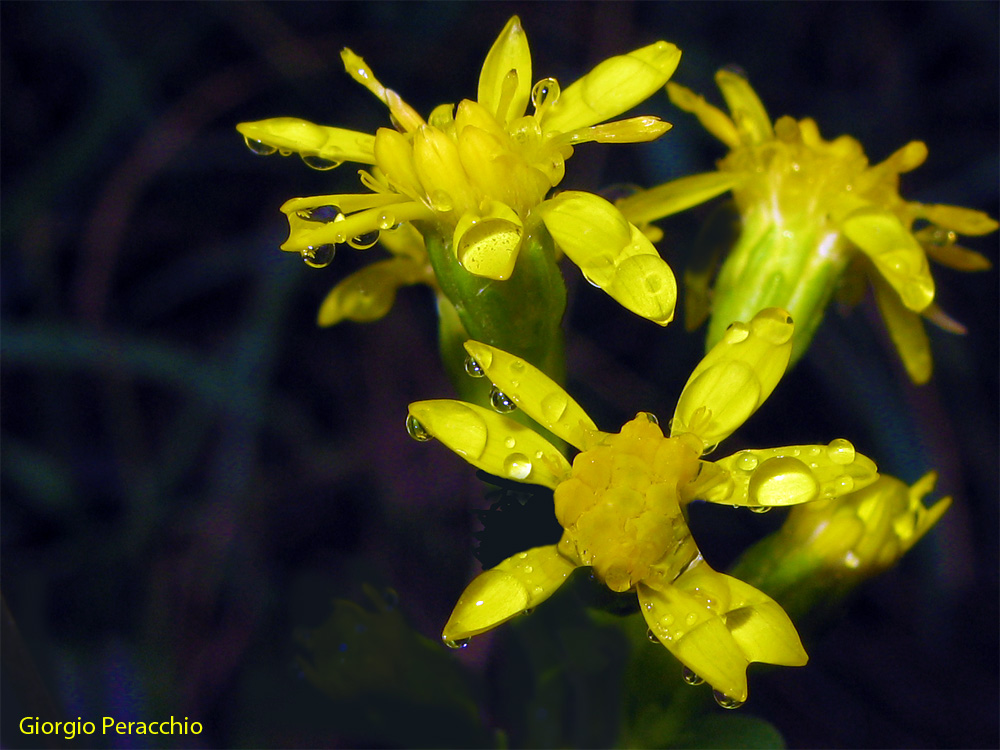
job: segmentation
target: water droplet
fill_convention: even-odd
[[[789,456],[780,456],[770,458],[763,462],[751,476],[747,490],[748,505],[793,505],[812,501],[818,497],[820,492],[819,484],[813,472],[799,459]]]
[[[737,709],[744,705],[744,701],[741,701],[716,690],[713,690],[713,696],[717,704],[724,709]]]
[[[765,513],[771,510],[771,506],[755,505],[750,506],[750,511],[759,514]]]
[[[683,667],[682,676],[684,682],[690,685],[699,685],[704,683],[704,679],[691,670],[687,666]]]
[[[516,444],[516,440],[512,437],[507,437],[505,440],[505,446],[509,449],[514,448]]]
[[[845,494],[853,491],[855,484],[854,479],[848,475],[844,475],[837,479],[838,494]]]
[[[348,239],[347,243],[353,248],[360,250],[368,249],[372,247],[379,241],[380,235],[379,230],[372,230],[372,231],[360,234],[352,238]]]
[[[534,608],[525,608],[527,609],[523,610],[522,615],[528,615],[533,614],[534,610]]]
[[[512,411],[516,408],[515,402],[508,396],[494,386],[490,393],[490,403],[495,410],[500,413],[506,413]]]
[[[320,171],[325,171],[333,169],[342,164],[342,161],[332,160],[313,154],[302,154],[301,159],[310,168]]]
[[[278,151],[279,155],[285,157],[289,156],[294,152],[290,149],[284,148],[279,148]]]
[[[732,322],[727,328],[724,334],[723,339],[728,343],[733,344],[738,343],[746,339],[749,335],[750,329],[745,323],[739,322]]]
[[[421,442],[425,442],[431,440],[433,436],[429,433],[419,421],[411,414],[407,416],[405,425],[407,433],[415,440]]]
[[[560,87],[557,80],[553,78],[545,78],[538,81],[533,87],[531,93],[531,100],[536,112],[543,109],[551,106],[557,102],[561,92]]]
[[[752,452],[742,452],[737,457],[735,462],[736,468],[742,471],[750,472],[757,468],[759,461],[757,457]]]
[[[244,136],[247,147],[256,154],[264,156],[272,155],[277,151],[276,147],[266,144],[261,141]]]
[[[329,265],[333,261],[336,251],[336,246],[332,244],[325,244],[317,246],[308,246],[302,249],[301,254],[304,262],[309,266],[315,268],[323,268]]]
[[[542,413],[546,420],[551,423],[556,423],[563,417],[568,405],[568,398],[561,390],[547,394],[542,400],[540,405]]]
[[[854,446],[846,439],[840,438],[831,441],[827,447],[827,457],[834,463],[840,465],[846,465],[852,463],[855,459],[856,454]]]
[[[533,566],[529,565],[525,565],[522,569],[524,573],[529,574],[533,572]]]
[[[445,638],[442,638],[444,645],[452,649],[463,649],[467,647],[471,639],[467,638],[450,640]]]
[[[450,194],[446,191],[438,189],[434,191],[428,196],[431,208],[435,211],[441,213],[452,211],[454,206],[453,200]]]
[[[532,470],[532,465],[529,459],[524,455],[520,453],[512,453],[505,458],[503,462],[503,468],[505,475],[509,478],[517,480],[524,480],[529,476]]]
[[[470,355],[465,359],[464,368],[466,373],[471,377],[480,378],[485,376],[485,372],[478,362]]]
[[[655,635],[651,629],[647,629],[646,634],[647,639],[652,643],[659,644],[660,642],[656,635]]]
[[[697,615],[694,613],[689,613],[686,618],[686,624],[690,626],[694,624],[697,619]]]
[[[644,416],[646,417],[647,421],[653,424],[658,425],[659,421],[657,417],[653,414],[649,412],[643,412]]]
[[[384,230],[392,229],[396,227],[395,215],[390,212],[387,211],[380,213],[377,219],[377,225],[379,229]]]

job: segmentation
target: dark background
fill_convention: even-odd
[[[998,211],[998,5],[994,3],[7,3],[0,4],[2,111],[2,589],[27,646],[65,718],[189,716],[206,727],[190,746],[340,746],[365,739],[340,737],[327,718],[328,699],[302,678],[294,664],[292,632],[321,623],[335,597],[358,598],[362,582],[395,589],[409,622],[433,639],[473,571],[471,508],[483,506],[482,492],[470,469],[442,449],[412,442],[402,428],[407,402],[451,393],[435,354],[432,299],[426,289],[404,289],[388,318],[376,324],[315,328],[316,307],[336,280],[371,259],[346,251],[322,272],[278,251],[287,226],[277,207],[290,196],[357,190],[355,168],[318,173],[291,159],[255,157],[232,127],[241,120],[287,115],[369,131],[388,123],[383,106],[344,74],[337,51],[348,44],[420,112],[474,94],[482,58],[510,14],[520,14],[532,47],[535,79],[551,74],[566,85],[604,57],[663,38],[684,50],[675,79],[721,104],[711,75],[726,63],[744,68],[771,115],[813,116],[827,138],[849,132],[877,162],[912,138],[928,143],[928,163],[902,180],[905,198]],[[849,438],[885,470],[911,482],[932,467],[955,504],[935,530],[896,569],[867,585],[826,633],[809,642],[810,666],[751,679],[750,711],[776,723],[793,747],[994,747],[998,745],[998,302],[995,270],[971,276],[936,268],[939,303],[970,330],[965,338],[931,330],[937,372],[928,386],[912,387],[894,358],[869,300],[851,313],[832,312],[806,358],[728,448]],[[569,387],[600,424],[611,430],[642,408],[667,417],[702,345],[677,322],[664,330],[630,316],[587,285],[567,265]],[[709,169],[722,147],[660,94],[640,108],[676,124],[656,145],[578,148],[563,186],[590,189],[626,180],[646,185]],[[722,512],[699,541],[717,568],[781,519]],[[2,743],[11,748],[25,743],[15,724],[30,708],[4,657]],[[661,252],[679,272],[702,210],[666,223]],[[996,234],[965,243],[996,260]],[[477,666],[487,655],[472,648],[458,656]]]

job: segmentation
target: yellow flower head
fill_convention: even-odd
[[[955,245],[957,234],[979,235],[994,231],[999,224],[981,212],[949,205],[929,205],[905,201],[899,194],[899,175],[917,168],[928,156],[924,142],[912,141],[879,164],[870,165],[860,142],[846,135],[826,142],[813,119],[780,118],[772,124],[761,101],[743,76],[721,69],[715,77],[730,111],[729,116],[684,87],[671,83],[666,87],[673,104],[696,115],[705,128],[730,148],[715,172],[684,177],[620,201],[619,207],[630,221],[641,225],[704,202],[730,189],[742,219],[741,236],[721,269],[708,305],[707,275],[689,275],[689,325],[694,328],[712,308],[708,340],[711,347],[732,320],[741,320],[763,307],[778,305],[787,308],[798,322],[793,362],[804,352],[848,263],[866,270],[893,340],[913,381],[924,382],[931,376],[931,357],[919,315],[925,315],[953,330],[959,327],[933,305],[935,289],[927,258],[961,270],[983,270],[991,265],[983,256]]]
[[[374,135],[319,125],[293,118],[278,118],[239,124],[238,129],[257,153],[299,153],[308,165],[323,169],[351,161],[371,166],[359,174],[369,193],[358,195],[327,195],[289,200],[281,209],[289,218],[290,236],[281,249],[301,253],[308,261],[327,260],[336,244],[370,247],[382,232],[409,221],[442,237],[466,272],[489,279],[505,280],[514,272],[516,259],[542,218],[533,213],[564,176],[566,162],[576,145],[587,142],[623,143],[652,141],[671,127],[653,116],[606,122],[643,101],[666,83],[679,62],[680,50],[663,40],[605,61],[564,90],[552,77],[532,83],[531,57],[525,33],[517,16],[511,18],[487,55],[480,75],[477,99],[437,106],[426,120],[376,78],[364,60],[347,48],[341,53],[347,72],[387,105],[394,128],[380,128]],[[652,299],[635,302],[636,290],[650,275],[650,261],[637,270],[618,270],[615,261],[636,255],[630,236],[627,243],[602,249],[612,258],[613,277],[603,287],[631,310],[665,324],[673,310],[673,275],[647,241],[640,253],[657,258],[657,292],[644,292]],[[584,193],[603,209],[604,200]]]
[[[580,451],[571,463],[541,435],[495,411],[451,399],[411,403],[406,427],[418,440],[435,437],[477,468],[507,478],[553,488],[556,517],[565,530],[559,544],[524,551],[487,570],[469,584],[444,629],[443,638],[453,644],[490,629],[547,599],[577,567],[587,566],[613,591],[635,590],[651,634],[692,671],[711,684],[728,706],[747,699],[746,666],[755,661],[789,665],[803,665],[807,658],[791,621],[776,602],[746,583],[714,571],[702,557],[686,523],[683,508],[695,498],[759,510],[836,497],[876,481],[876,466],[845,440],[764,450],[745,450],[711,463],[702,456],[738,428],[768,397],[786,369],[794,326],[785,310],[766,309],[748,324],[735,323],[692,373],[678,401],[667,436],[650,413],[640,413],[617,433],[603,433],[565,391],[527,361],[473,340],[465,345],[475,367],[495,385],[494,403],[502,409],[515,408]]]

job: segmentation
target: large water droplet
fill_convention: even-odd
[[[276,147],[266,144],[261,141],[244,136],[245,142],[248,148],[254,153],[263,156],[273,155],[277,150]]]
[[[429,196],[430,207],[436,212],[445,213],[453,210],[454,206],[454,202],[450,194],[446,191],[439,189],[431,192]]]
[[[371,248],[378,242],[380,235],[379,230],[372,230],[372,231],[360,234],[347,240],[348,245],[359,250],[365,250]]]
[[[818,497],[820,488],[813,472],[799,459],[787,456],[769,458],[760,465],[750,478],[748,492],[748,505],[793,505],[812,501]]]
[[[485,376],[485,372],[478,362],[470,355],[465,358],[464,366],[465,372],[471,377],[480,378]]]
[[[724,709],[737,709],[744,705],[744,702],[713,689],[713,696],[717,704]]]
[[[690,685],[699,685],[704,683],[704,679],[698,675],[692,670],[686,666],[683,667],[682,676],[684,682]]]
[[[333,169],[342,164],[342,161],[328,159],[315,154],[302,154],[301,159],[310,168],[320,171],[325,171]]]
[[[412,414],[407,416],[405,425],[407,433],[415,440],[421,442],[425,442],[431,440],[433,436],[423,426]]]
[[[855,460],[856,452],[854,446],[846,439],[840,438],[831,441],[827,447],[827,457],[834,463],[840,465],[847,465],[851,463]]]
[[[544,108],[551,106],[557,102],[561,92],[559,84],[557,80],[551,77],[539,80],[533,87],[531,93],[531,100],[536,112]]]
[[[500,413],[507,413],[514,410],[516,406],[515,402],[507,395],[494,386],[491,390],[490,395],[490,403],[495,410]]]
[[[333,261],[336,251],[335,245],[331,244],[324,244],[317,246],[308,246],[302,249],[301,254],[304,262],[309,266],[315,268],[323,268],[329,265]]]
[[[566,395],[560,391],[556,391],[548,394],[542,398],[540,406],[542,414],[547,421],[554,424],[560,420],[566,411],[568,404],[568,399]]]
[[[451,639],[442,638],[444,645],[452,649],[463,649],[467,647],[471,639],[467,638],[450,640]]]
[[[528,457],[520,453],[512,453],[505,458],[503,462],[503,469],[506,476],[511,479],[518,480],[524,480],[529,476],[532,470],[532,465]]]
[[[382,230],[387,230],[395,228],[397,226],[394,214],[388,211],[381,212],[377,219],[377,226]]]
[[[759,461],[756,455],[750,452],[741,452],[737,457],[735,461],[736,468],[742,471],[750,472],[757,468]]]
[[[749,335],[749,328],[744,322],[732,322],[727,328],[723,336],[723,340],[731,344],[738,343],[746,339]]]

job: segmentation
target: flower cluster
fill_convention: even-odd
[[[418,439],[436,438],[475,467],[506,478],[553,488],[556,516],[565,531],[559,543],[519,553],[480,575],[466,588],[444,630],[443,639],[453,644],[490,629],[549,598],[576,567],[587,566],[613,591],[635,590],[651,634],[692,671],[713,686],[726,706],[741,704],[747,696],[746,666],[755,661],[787,665],[803,665],[807,659],[791,621],[769,596],[741,581],[713,570],[702,557],[686,523],[682,508],[696,498],[759,510],[836,498],[871,484],[878,478],[875,465],[842,438],[828,444],[741,451],[713,462],[702,457],[733,432],[766,400],[784,373],[792,347],[793,324],[786,311],[767,308],[746,324],[735,323],[692,373],[679,398],[667,436],[650,413],[640,413],[616,434],[602,432],[564,390],[527,361],[476,341],[465,346],[476,366],[503,396],[499,403],[516,405],[534,421],[580,451],[571,463],[541,435],[497,412],[451,399],[411,403],[407,429]]]
[[[721,267],[709,300],[709,263],[703,273],[689,276],[688,325],[695,328],[711,310],[708,346],[718,340],[728,325],[772,304],[787,308],[798,324],[792,362],[804,353],[843,274],[859,272],[869,277],[891,337],[912,380],[923,384],[931,375],[931,357],[920,314],[954,331],[962,329],[934,305],[935,289],[927,258],[959,270],[983,270],[991,266],[982,255],[955,245],[958,234],[981,235],[997,230],[998,223],[980,211],[958,207],[905,201],[899,194],[899,176],[923,164],[928,152],[924,143],[913,140],[880,163],[871,166],[859,141],[845,135],[830,141],[822,139],[816,121],[785,116],[772,123],[760,99],[742,76],[723,68],[715,78],[731,113],[727,115],[688,89],[670,82],[666,88],[673,104],[695,115],[704,127],[730,149],[715,171],[681,178],[621,200],[618,205],[629,220],[641,226],[731,191],[743,224],[738,241]]]

